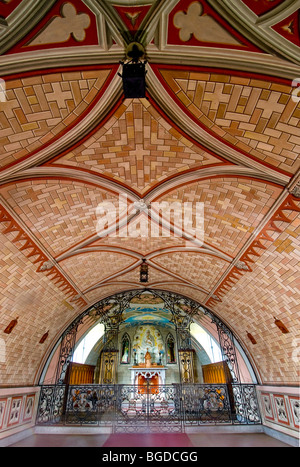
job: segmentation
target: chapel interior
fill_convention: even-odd
[[[224,445],[299,447],[300,301],[300,19],[299,0],[0,0],[0,446],[92,445],[97,446],[163,446]]]

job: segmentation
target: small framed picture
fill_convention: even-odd
[[[4,419],[7,403],[7,399],[0,399],[0,431],[3,427]]]
[[[274,394],[274,398],[277,415],[277,418],[278,422],[287,425],[290,425],[289,418],[285,399],[283,395]]]
[[[266,393],[262,393],[261,395],[263,412],[266,419],[274,421],[274,415],[272,406],[271,401],[270,394]]]
[[[22,405],[22,397],[13,397],[11,403],[10,412],[8,420],[8,426],[12,426],[18,424],[20,420],[20,416]]]
[[[35,395],[34,394],[30,395],[26,395],[25,408],[23,420],[25,421],[29,421],[31,420],[33,415],[33,411],[35,399]]]
[[[298,397],[294,396],[289,396],[289,400],[290,408],[292,416],[293,423],[295,428],[299,428],[300,410],[300,401]]]

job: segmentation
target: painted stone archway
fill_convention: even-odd
[[[78,332],[86,317],[91,318],[96,321],[102,322],[105,326],[105,337],[102,351],[107,353],[115,364],[117,360],[112,356],[117,354],[119,346],[118,340],[119,334],[119,326],[124,321],[124,312],[130,308],[131,300],[147,300],[151,297],[162,304],[170,313],[169,319],[174,322],[177,335],[177,346],[179,351],[187,353],[192,349],[190,327],[193,320],[198,321],[206,319],[212,323],[215,328],[223,358],[230,370],[233,383],[241,383],[241,377],[236,346],[238,342],[229,328],[215,315],[207,308],[191,299],[176,293],[159,290],[151,289],[147,290],[134,290],[113,295],[97,303],[83,313],[68,327],[61,337],[60,350],[56,356],[57,360],[56,379],[56,384],[64,384],[66,380],[67,370],[74,351]],[[149,348],[151,344],[157,344],[156,351],[159,351],[161,343],[159,334],[155,334],[155,329],[150,326],[141,327],[135,339],[140,347],[140,352]],[[246,364],[251,367],[249,360]],[[112,380],[111,384],[117,382]],[[243,352],[244,359],[246,354]]]

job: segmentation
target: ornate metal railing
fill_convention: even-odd
[[[206,424],[231,424],[238,425],[261,424],[261,419],[255,385],[247,384],[174,384],[161,386],[147,386],[141,387],[130,385],[56,385],[42,386],[36,422],[37,425],[87,426],[110,426],[115,431],[135,432],[140,431],[180,431],[186,426],[200,426]]]

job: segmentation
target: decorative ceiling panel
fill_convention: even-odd
[[[300,48],[300,12],[298,9],[297,11],[280,22],[272,27],[275,31],[287,40],[291,42]]]
[[[268,167],[273,167],[285,173],[292,174],[296,173],[300,166],[299,149],[300,104],[292,98],[291,89],[291,83],[272,82],[270,79],[244,75],[231,75],[209,71],[175,69],[157,66],[157,72],[162,82],[180,105],[199,125],[220,140],[251,158],[260,161]]]
[[[5,101],[0,103],[0,167],[5,167],[19,161],[54,141],[74,126],[95,104],[99,100],[111,74],[111,69],[102,69],[94,69],[78,70],[63,70],[42,74],[34,74],[30,76],[21,76],[15,79],[5,78],[6,94]]]
[[[124,254],[119,254],[112,252],[93,252],[73,256],[60,262],[60,265],[66,273],[77,285],[81,291],[85,291],[93,286],[115,274],[120,273],[137,262],[135,258],[129,256]]]
[[[54,163],[61,166],[70,166],[91,171],[120,182],[131,188],[141,195],[145,194],[150,188],[170,177],[190,170],[222,163],[219,159],[186,137],[160,115],[154,107],[146,99],[134,100],[126,99],[118,108],[110,119],[106,122],[88,139],[61,158],[57,159]]]
[[[281,192],[281,188],[255,180],[240,178],[223,178],[221,177],[190,184],[186,186],[175,189],[165,196],[161,200],[171,202],[178,199],[182,204],[188,202],[204,204],[204,240],[206,244],[211,245],[220,250],[234,257],[241,249],[272,206]],[[193,218],[193,227],[195,228],[196,215]]]
[[[124,25],[127,30],[133,37],[137,34],[151,7],[151,3],[149,0],[149,4],[143,4],[135,6],[129,5],[120,5],[114,4],[112,5],[115,10],[124,24]]]
[[[204,46],[218,47],[225,48],[258,50],[258,49],[243,37],[222,18],[216,12],[207,2],[203,1],[180,0],[176,5],[169,15],[168,30],[168,44],[173,45]]]
[[[156,256],[156,257],[152,259],[153,263],[162,267],[165,271],[169,271],[177,276],[187,280],[192,284],[196,285],[208,292],[218,280],[226,270],[229,264],[222,259],[213,257],[210,255],[188,252],[176,252]]]
[[[30,52],[36,50],[43,50],[52,48],[85,46],[90,45],[98,45],[99,43],[96,18],[92,11],[86,5],[82,0],[72,0],[72,2],[67,2],[64,0],[58,0],[50,10],[32,31],[18,42],[14,47],[9,50],[8,54],[24,52]]]
[[[88,237],[96,235],[98,218],[96,211],[99,204],[108,201],[117,205],[118,197],[92,186],[72,181],[60,180],[47,181],[43,180],[37,180],[8,186],[0,191],[16,214],[31,231],[36,238],[41,242],[51,255],[56,256],[67,250]]]

